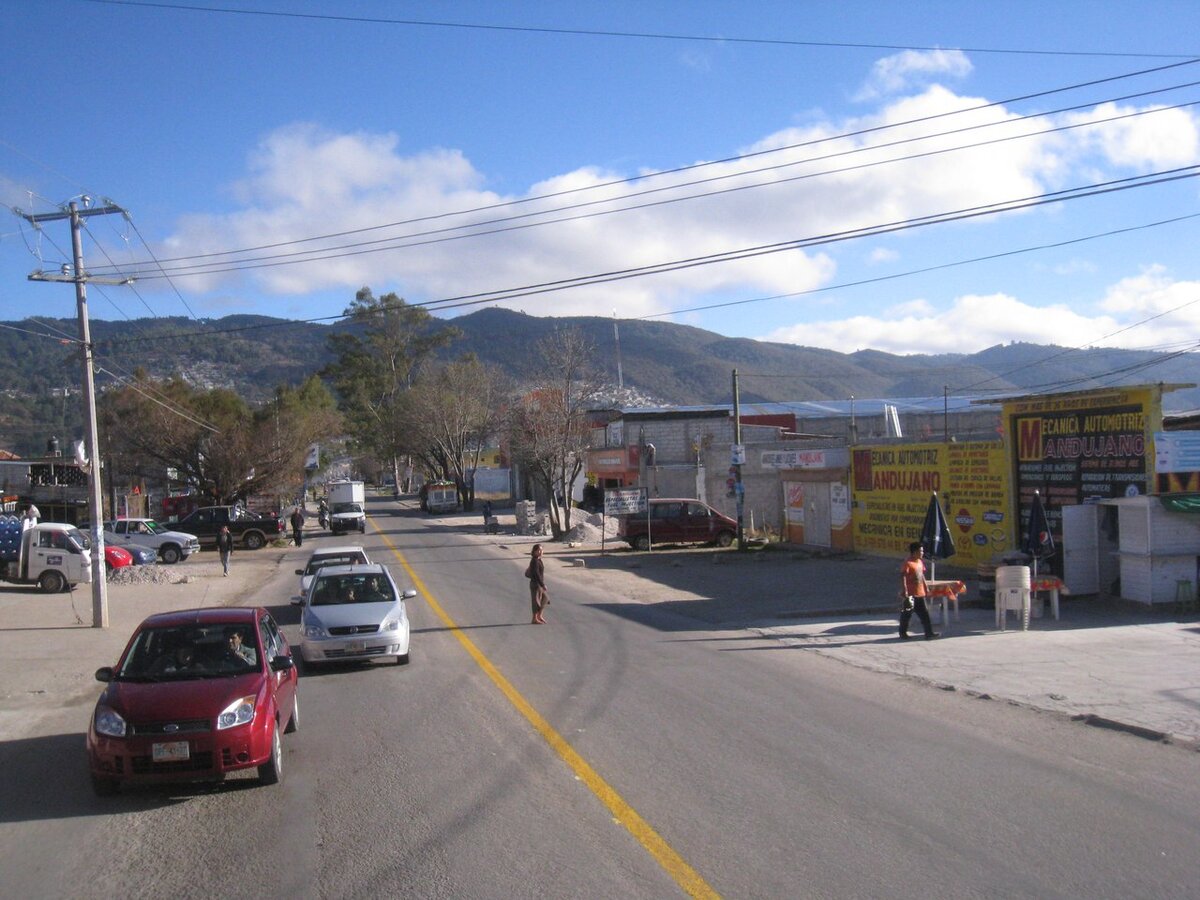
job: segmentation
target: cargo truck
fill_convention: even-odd
[[[40,523],[25,528],[21,518],[10,516],[0,517],[0,579],[14,584],[35,585],[45,593],[56,593],[76,584],[92,582],[91,551],[91,540],[75,526],[56,523]]]
[[[337,481],[329,483],[327,489],[330,512],[330,530],[335,536],[350,531],[365,532],[365,491],[363,481]]]

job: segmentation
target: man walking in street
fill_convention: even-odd
[[[899,621],[899,636],[901,640],[909,640],[908,627],[914,610],[924,627],[926,641],[939,637],[933,630],[926,600],[927,590],[923,557],[924,549],[920,542],[912,542],[909,547],[910,555],[901,568],[903,605]]]
[[[224,576],[228,576],[230,557],[233,550],[234,542],[233,536],[227,525],[223,525],[217,539],[217,547]]]
[[[304,516],[299,507],[295,506],[290,517],[290,522],[293,534],[294,545],[298,547],[302,545],[302,531],[304,523]]]

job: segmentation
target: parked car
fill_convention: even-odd
[[[132,556],[132,564],[136,566],[147,565],[153,565],[157,563],[158,557],[157,551],[153,548],[135,545],[130,545],[123,548]]]
[[[296,671],[289,645],[270,614],[262,607],[183,610],[152,615],[137,627],[116,665],[97,670],[95,678],[106,685],[97,703],[87,732],[86,751],[94,791],[102,796],[117,792],[123,784],[187,781],[221,780],[228,772],[256,767],[261,784],[275,784],[282,776],[281,732],[295,732],[299,721]]]
[[[652,543],[711,543],[723,547],[729,547],[737,535],[737,522],[698,500],[685,498],[654,498],[649,501],[648,514],[633,514],[621,516],[617,536],[637,550],[648,550]]]
[[[307,593],[299,602],[303,607],[301,614],[301,653],[306,665],[337,661],[367,661],[380,658],[395,657],[397,663],[403,665],[409,662],[410,628],[404,601],[416,597],[416,590],[399,591],[386,566],[376,564],[319,568],[314,576]]]
[[[133,546],[141,546],[153,548],[165,564],[172,564],[188,558],[191,554],[200,552],[200,542],[195,535],[171,530],[152,519],[142,518],[126,518],[104,523],[105,541],[119,545],[128,549]]]
[[[120,568],[126,567],[134,564],[134,560],[132,554],[124,548],[112,545],[105,544],[104,548],[106,576],[110,577],[114,571]]]
[[[370,561],[364,549],[360,546],[335,546],[314,551],[304,569],[296,569],[296,574],[301,576],[300,589],[301,598],[307,593],[313,577],[318,570],[325,566],[368,565]]]

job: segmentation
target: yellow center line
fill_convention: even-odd
[[[504,695],[579,778],[610,811],[619,824],[625,827],[687,894],[693,897],[715,898],[720,896],[570,745],[537,711],[499,671],[452,619],[428,589],[401,552],[372,521],[372,526],[399,561],[417,589],[437,616]]]

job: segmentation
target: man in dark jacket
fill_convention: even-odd
[[[293,510],[290,518],[290,522],[293,534],[294,544],[298,547],[302,545],[302,531],[304,523],[304,516],[298,505]]]

